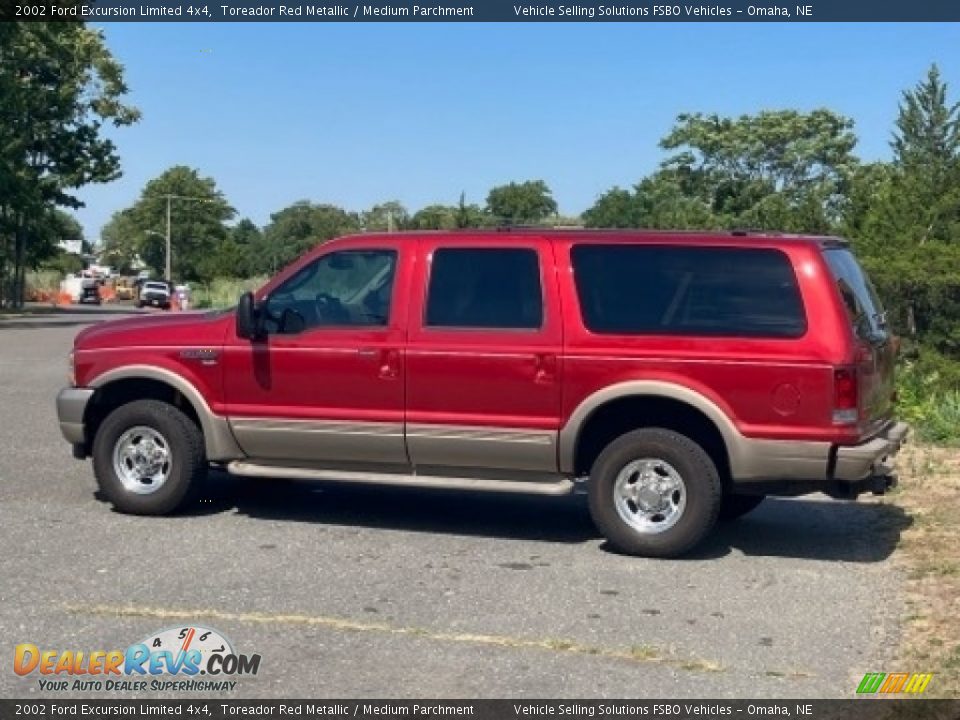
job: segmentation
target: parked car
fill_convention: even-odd
[[[74,382],[57,397],[61,429],[79,459],[90,456],[103,494],[122,512],[169,514],[196,494],[210,462],[240,476],[296,478],[560,495],[585,483],[593,520],[615,549],[644,556],[677,556],[696,546],[718,520],[748,513],[769,494],[795,495],[819,491],[842,499],[886,491],[896,482],[890,463],[908,431],[893,415],[895,344],[877,296],[846,242],[837,238],[733,234],[530,230],[416,234],[373,234],[341,238],[316,248],[230,310],[191,316],[115,320],[85,329],[77,337],[70,358]]]
[[[79,304],[91,303],[99,305],[102,301],[100,291],[100,283],[95,277],[83,277],[80,282],[80,289],[78,299]]]
[[[168,283],[160,281],[148,281],[143,282],[140,286],[136,304],[139,309],[146,306],[158,307],[164,309],[169,309],[171,304],[171,288]]]

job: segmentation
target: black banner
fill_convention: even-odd
[[[78,4],[62,0],[0,0],[0,20],[41,21],[150,22],[585,22],[919,22],[923,21],[960,22],[960,2],[956,0],[770,0],[685,0],[680,4],[669,4],[656,0],[443,0],[356,2],[337,0],[268,0],[261,2],[226,0],[92,0]]]
[[[196,699],[163,701],[151,700],[0,700],[0,720],[63,718],[142,718],[170,717],[191,718],[298,718],[309,719],[356,718],[367,720],[399,717],[422,718],[469,718],[473,720],[530,720],[596,718],[694,720],[729,718],[794,718],[800,720],[893,720],[913,718],[928,720],[960,720],[960,700],[880,700],[863,698],[856,700],[747,700],[729,701],[707,700],[607,700],[477,700],[245,700]]]

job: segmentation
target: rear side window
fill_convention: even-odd
[[[824,256],[835,280],[840,295],[855,333],[858,337],[871,340],[887,336],[885,315],[882,305],[870,281],[851,252],[845,248],[829,248],[824,251]]]
[[[685,247],[649,245],[581,245],[573,248],[572,255],[576,284],[584,326],[592,332],[616,334],[677,334],[785,338],[799,337],[806,332],[806,321],[794,271],[788,257],[778,250],[761,248]]]
[[[543,320],[543,303],[538,256],[534,249],[518,248],[439,248],[433,254],[427,300],[425,323],[427,327],[510,329],[532,330],[541,328]]]

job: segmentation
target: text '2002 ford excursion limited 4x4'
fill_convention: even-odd
[[[116,320],[81,331],[71,356],[72,382],[57,399],[61,428],[78,458],[91,456],[101,491],[123,512],[168,514],[190,498],[211,462],[239,475],[563,494],[586,478],[591,516],[614,548],[643,556],[675,556],[692,548],[721,516],[734,517],[753,509],[767,493],[793,495],[817,491],[848,499],[866,491],[882,492],[894,482],[886,460],[898,451],[908,427],[893,420],[895,342],[873,289],[844,241],[833,238],[603,231],[509,231],[359,235],[326,242],[294,263],[234,310]]]

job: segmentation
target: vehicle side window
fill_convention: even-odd
[[[575,279],[584,326],[591,332],[617,334],[672,334],[745,337],[799,337],[806,332],[806,319],[796,277],[789,259],[779,250],[763,248],[740,248],[639,245],[579,245],[572,250]]]
[[[437,328],[473,328],[535,330],[542,326],[544,311],[538,254],[533,248],[440,248],[433,252],[426,308],[425,326]]]
[[[851,252],[845,248],[831,248],[824,251],[824,256],[836,281],[838,290],[855,334],[862,339],[878,339],[886,337],[887,333],[885,314],[881,303],[871,283]]]
[[[264,307],[267,333],[278,334],[294,334],[317,327],[375,327],[388,325],[397,253],[391,250],[343,250],[324,255],[308,264],[270,293]]]

